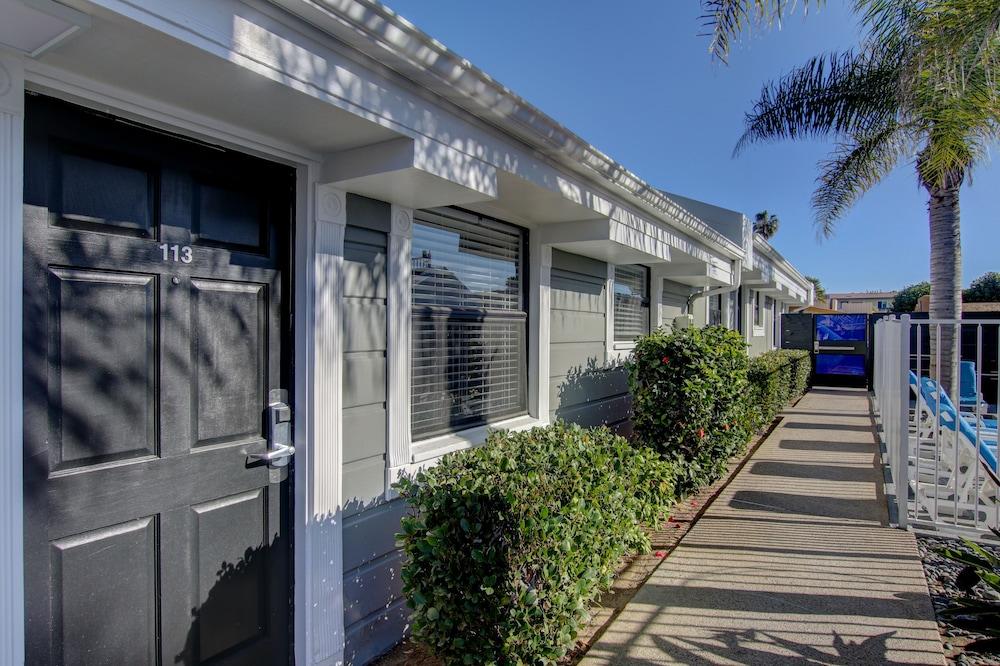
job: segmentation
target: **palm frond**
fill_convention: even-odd
[[[817,180],[819,184],[812,197],[812,203],[816,216],[816,224],[820,233],[825,237],[830,236],[838,219],[865,193],[893,169],[907,152],[911,145],[906,129],[893,120],[876,130],[854,136],[851,140],[839,143],[830,158],[819,163],[821,173]]]
[[[711,55],[724,63],[728,62],[728,57],[733,41],[742,33],[755,26],[780,26],[783,17],[787,12],[792,11],[800,4],[797,0],[702,0],[701,4],[703,13],[700,18],[706,30],[702,35],[711,37],[709,51]],[[802,11],[808,11],[810,4],[820,8],[826,0],[801,0]]]
[[[738,154],[750,144],[770,140],[864,133],[871,128],[883,125],[897,114],[896,95],[900,63],[895,53],[882,51],[862,52],[849,51],[818,56],[776,81],[765,85],[751,112],[745,115],[745,130],[735,147],[734,154]]]
[[[986,158],[989,146],[1000,140],[1000,99],[988,74],[981,68],[975,68],[968,72],[962,90],[950,89],[932,74],[925,74],[910,93],[907,100],[907,111],[924,142],[918,166],[921,183],[928,187],[942,186],[948,183],[962,182],[975,165]]]
[[[963,91],[971,76],[978,72],[987,78],[994,96],[998,93],[995,74],[1000,61],[1000,4],[994,0],[922,0],[923,7],[916,13],[911,29],[915,37],[914,47],[922,70],[933,70],[938,85],[947,92]]]

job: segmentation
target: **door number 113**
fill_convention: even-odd
[[[163,243],[158,246],[162,252],[162,261],[181,262],[187,264],[191,263],[193,259],[192,247],[186,245],[182,246],[177,244],[171,244]]]

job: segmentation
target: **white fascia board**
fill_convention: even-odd
[[[621,252],[621,247],[632,251],[629,263],[648,263],[671,262],[675,251],[689,259],[694,258],[696,263],[687,265],[698,266],[698,275],[716,280],[726,280],[727,285],[731,277],[731,262],[692,240],[636,217],[619,215],[618,219],[609,219],[588,220],[541,225],[537,229],[541,242],[570,249],[575,246],[579,253],[614,262],[617,252],[626,257],[629,252]],[[609,249],[602,248],[602,244],[607,244]],[[616,244],[620,249],[609,248]]]
[[[497,194],[497,170],[493,166],[425,137],[415,140],[408,137],[400,138],[330,154],[324,162],[321,180],[346,190],[410,208],[430,208],[446,205],[458,205],[495,199]]]
[[[543,187],[600,214],[614,215],[623,210],[638,218],[648,218],[729,258],[742,258],[742,249],[672,200],[628,171],[380,4],[369,0],[216,0],[209,4],[199,0],[91,0],[93,5],[128,18],[290,88],[417,141],[426,138]],[[406,185],[419,190],[420,182]]]
[[[811,284],[799,270],[773,247],[769,242],[759,235],[754,234],[754,244],[755,256],[759,254],[765,256],[769,262],[787,274],[793,282],[807,292]]]
[[[380,3],[373,0],[270,0],[275,4],[371,57],[507,134],[527,143],[531,148],[603,187],[625,196],[660,220],[694,235],[727,254],[742,255],[740,247],[653,187],[523,99]]]
[[[534,232],[540,243],[613,264],[636,263],[654,263],[670,261],[671,248],[656,238],[642,233],[637,229],[625,226],[612,219],[599,219],[541,225]]]

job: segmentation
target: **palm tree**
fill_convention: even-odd
[[[763,238],[768,239],[772,238],[777,233],[780,223],[779,218],[765,210],[756,214],[753,229],[755,233],[760,234]]]
[[[814,295],[816,303],[825,303],[827,299],[827,295],[825,289],[822,284],[820,278],[806,275],[805,278],[814,285]]]
[[[746,120],[745,130],[736,147],[737,154],[753,143],[782,139],[829,136],[838,142],[831,156],[820,164],[819,184],[812,198],[818,226],[824,235],[831,234],[838,219],[866,192],[903,161],[911,161],[928,196],[931,292],[930,317],[957,320],[961,306],[960,187],[991,145],[1000,137],[1000,94],[993,74],[1000,59],[1000,4],[995,0],[854,0],[865,35],[858,49],[818,56],[765,87]],[[729,38],[753,23],[777,21],[789,4],[784,0],[702,0],[715,34],[712,49],[723,60],[729,48]],[[940,379],[947,389],[957,385],[958,351],[954,342],[958,327],[947,327],[935,344],[941,351],[943,375]]]

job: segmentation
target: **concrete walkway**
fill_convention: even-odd
[[[876,464],[876,444],[865,392],[853,389],[815,389],[785,414],[785,419],[652,576],[583,660],[582,664],[874,664],[895,663],[944,664],[944,658],[914,536],[889,527]]]

